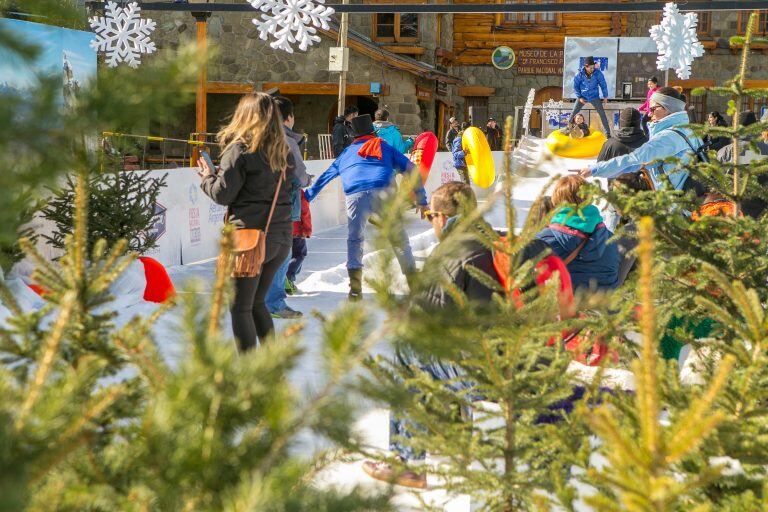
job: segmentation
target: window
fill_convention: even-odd
[[[697,11],[698,16],[697,33],[700,36],[707,36],[711,35],[712,25],[712,11]]]
[[[374,15],[374,40],[381,42],[417,42],[419,25],[418,14],[408,13],[379,13]]]
[[[705,123],[708,114],[707,107],[707,95],[704,94],[696,96],[692,95],[692,89],[684,89],[683,93],[688,100],[687,108],[691,122],[696,123]]]
[[[759,13],[754,31],[755,35],[763,36],[768,35],[768,11],[762,9]],[[738,32],[745,35],[749,18],[752,11],[739,11],[738,26]]]
[[[553,12],[541,12],[539,13],[506,13],[499,17],[500,24],[504,26],[513,26],[517,25],[530,26],[560,26],[560,15]],[[539,4],[554,3],[554,0],[545,1],[533,0],[508,0],[502,3],[512,4]]]

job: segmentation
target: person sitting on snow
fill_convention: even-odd
[[[391,192],[394,186],[396,172],[409,172],[414,166],[407,157],[380,138],[375,136],[375,130],[370,114],[352,118],[354,140],[305,193],[307,200],[311,202],[325,186],[337,177],[341,177],[343,190],[346,197],[348,235],[347,242],[347,268],[350,281],[349,299],[356,300],[362,298],[363,248],[366,226],[370,217],[378,210],[384,197]],[[407,277],[415,268],[415,262],[406,232],[401,230],[393,244],[397,258],[403,272]],[[414,191],[418,204],[418,208],[423,212],[427,207],[426,192],[420,183]]]
[[[385,109],[377,109],[374,114],[374,127],[376,131],[376,135],[388,143],[388,144],[402,153],[409,153],[413,147],[414,143],[412,137],[404,140],[400,131],[396,125],[389,121],[389,112]]]
[[[683,169],[679,169],[677,163],[662,161],[674,156],[684,164],[694,158],[694,153],[703,143],[689,128],[685,128],[690,122],[686,107],[686,97],[672,87],[662,87],[651,96],[649,109],[652,121],[649,125],[650,137],[648,141],[631,153],[593,164],[578,171],[580,175],[585,178],[591,176],[609,178],[615,178],[622,174],[633,173],[646,168],[655,190],[661,188],[665,175],[674,189],[686,191],[690,173]]]

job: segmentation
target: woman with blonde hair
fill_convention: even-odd
[[[606,227],[597,207],[591,204],[583,205],[587,198],[581,189],[586,183],[585,179],[579,176],[574,175],[561,178],[556,184],[551,197],[555,213],[549,226],[538,233],[536,238],[546,243],[555,255],[562,259],[569,270],[574,287],[614,288],[618,286],[618,275],[620,256],[616,245],[606,243],[614,235]]]
[[[202,180],[201,188],[214,202],[228,207],[225,221],[234,224],[237,229],[259,229],[267,232],[264,260],[260,272],[253,277],[234,277],[234,298],[231,308],[232,328],[240,350],[245,351],[255,347],[259,340],[263,341],[274,329],[272,318],[265,304],[265,298],[275,274],[290,253],[292,242],[292,229],[291,212],[292,208],[291,187],[294,163],[286,140],[279,108],[272,97],[263,93],[252,93],[241,99],[229,124],[218,133],[218,141],[223,148],[219,170],[211,169],[202,158],[199,162]],[[274,210],[270,215],[274,203]]]

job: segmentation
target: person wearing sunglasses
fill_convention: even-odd
[[[662,187],[666,177],[674,189],[685,190],[689,176],[686,170],[679,168],[679,163],[662,161],[675,156],[683,165],[695,157],[697,152],[704,142],[694,135],[690,129],[685,127],[690,121],[686,108],[686,97],[673,87],[662,87],[651,95],[648,111],[651,118],[649,125],[650,138],[647,142],[629,154],[623,155],[580,169],[578,173],[585,178],[591,176],[607,178],[615,178],[623,174],[636,172],[645,169],[653,185],[654,190]]]
[[[471,234],[455,231],[463,216],[476,209],[477,201],[471,186],[460,182],[449,182],[436,189],[431,198],[429,209],[424,212],[425,219],[429,220],[440,243],[434,250],[422,272],[439,269],[456,288],[462,292],[471,303],[481,305],[490,303],[494,292],[467,270],[470,266],[494,279],[498,279],[494,270],[492,252]],[[452,381],[451,386],[463,385],[454,383],[463,371],[454,364],[433,357],[423,361],[407,346],[399,344],[396,354],[397,361],[405,366],[419,368],[438,381]],[[399,472],[386,462],[364,461],[362,470],[375,479],[413,488],[425,489],[427,485],[426,473],[410,470]],[[415,293],[415,302],[432,313],[454,306],[452,297],[445,285],[445,280],[422,275],[422,280],[430,283]],[[413,466],[419,465],[425,458],[425,452],[417,452],[412,448],[395,441],[390,444],[390,449],[397,457]],[[405,418],[393,417],[390,422],[390,440],[409,436],[409,429],[419,428]],[[449,242],[445,240],[451,232],[456,237]],[[438,258],[438,266],[432,258]]]

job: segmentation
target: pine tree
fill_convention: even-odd
[[[396,457],[361,449],[367,456],[386,461],[398,469],[425,470],[435,482],[429,487],[445,489],[452,494],[469,493],[483,509],[500,511],[546,509],[548,503],[571,504],[575,491],[567,484],[573,462],[585,467],[589,449],[585,426],[563,408],[575,390],[566,372],[573,357],[558,342],[549,346],[548,341],[560,339],[564,330],[586,328],[607,333],[616,328],[607,325],[610,316],[561,321],[557,287],[553,282],[541,289],[534,287],[517,296],[516,291],[531,286],[534,262],[522,262],[523,249],[541,227],[541,221],[531,216],[517,236],[512,196],[514,181],[507,156],[502,184],[508,235],[505,242],[481,220],[494,198],[486,199],[486,207],[464,212],[415,275],[409,277],[410,293],[401,298],[390,291],[394,277],[387,266],[379,269],[379,277],[370,282],[377,291],[378,304],[386,311],[387,338],[393,340],[396,356],[379,356],[368,361],[370,376],[363,386],[368,396],[389,406],[393,415],[406,421],[407,435],[392,439],[415,453],[426,452],[432,462],[425,467],[410,468]],[[470,302],[443,272],[444,265],[460,244],[472,238],[508,256],[511,285],[505,290],[490,276],[470,268],[474,276],[499,293],[487,307]],[[389,220],[381,226],[381,248],[391,241],[410,198],[407,191],[386,206],[380,217]],[[424,308],[419,295],[439,281],[450,293],[456,306],[443,309]],[[435,380],[422,366],[439,360],[444,367],[455,367],[459,375],[446,380]],[[592,306],[597,310],[606,309],[606,297],[592,297]],[[585,400],[592,401],[599,391],[589,388]],[[400,361],[400,354],[407,355],[407,365]],[[421,364],[411,364],[414,354]],[[506,133],[512,132],[509,118]]]
[[[151,231],[155,217],[154,206],[161,191],[166,185],[165,175],[159,179],[150,177],[149,171],[123,172],[121,159],[110,155],[104,155],[109,171],[90,176],[86,185],[89,195],[88,242],[87,246],[90,253],[97,240],[104,239],[110,246],[123,239],[128,241],[127,250],[141,255],[156,246],[156,236]],[[44,239],[54,248],[63,249],[66,236],[72,234],[76,178],[69,174],[63,186],[51,190],[52,196],[41,211],[42,217],[54,223],[56,227],[51,236],[44,234]]]
[[[135,256],[126,252],[127,242],[97,240],[88,248],[89,197],[88,184],[99,168],[99,157],[86,142],[88,136],[115,125],[132,126],[148,112],[163,119],[181,101],[177,92],[192,79],[197,61],[188,51],[167,60],[157,59],[143,64],[141,77],[129,70],[100,70],[98,85],[85,89],[74,112],[42,111],[34,115],[54,117],[53,124],[68,126],[67,137],[47,143],[73,173],[73,233],[64,238],[64,255],[56,262],[46,261],[26,239],[20,244],[37,266],[32,278],[46,289],[47,306],[38,312],[24,313],[6,286],[0,281],[0,300],[12,313],[0,330],[0,505],[1,510],[53,511],[176,510],[387,510],[388,495],[362,497],[355,493],[316,488],[312,476],[328,462],[295,454],[299,437],[308,431],[333,441],[350,438],[350,407],[343,393],[345,379],[370,348],[371,339],[365,336],[365,311],[352,307],[324,323],[324,361],[328,377],[317,393],[303,400],[288,382],[302,352],[299,324],[252,353],[239,355],[232,340],[221,332],[220,321],[228,286],[229,269],[220,268],[210,301],[193,289],[183,295],[181,328],[177,334],[184,352],[176,367],[159,356],[153,330],[156,320],[175,306],[170,301],[147,318],[136,318],[116,329],[108,288]],[[36,161],[19,152],[20,177],[32,175]],[[1,134],[22,133],[19,119],[3,118]],[[226,232],[221,244],[225,257],[232,247],[232,232]],[[38,133],[30,132],[23,147],[34,147]],[[48,2],[30,2],[28,10],[46,9]]]

